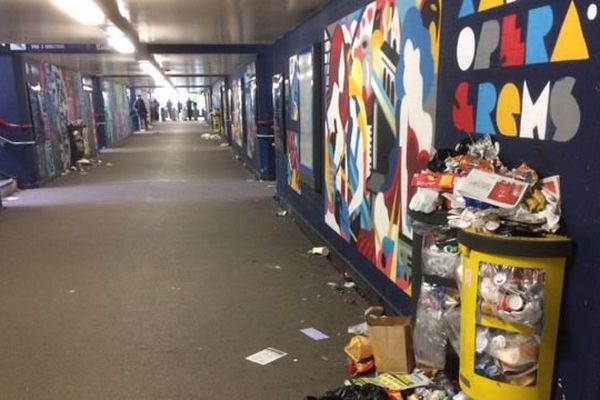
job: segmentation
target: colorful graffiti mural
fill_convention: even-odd
[[[249,158],[254,159],[257,136],[256,113],[256,68],[254,62],[247,67],[244,80],[245,116],[246,116],[245,120],[247,136],[247,154]]]
[[[103,94],[105,110],[106,130],[106,142],[108,147],[120,141],[127,136],[132,133],[133,129],[129,113],[129,103],[125,86],[112,81],[103,80]]]
[[[565,0],[543,3],[537,2],[517,8],[509,7],[509,1],[463,0],[449,9],[457,23],[457,29],[452,28],[444,37],[448,39],[449,49],[455,49],[455,54],[448,54],[444,70],[450,77],[460,77],[458,81],[450,80],[443,90],[454,94],[452,101],[452,126],[458,131],[468,133],[484,133],[508,137],[563,142],[573,139],[578,132],[581,124],[581,106],[576,94],[578,90],[579,65],[584,64],[590,59],[590,51],[585,33],[585,24],[592,25],[597,18],[597,5]],[[560,68],[566,63],[568,70]]]
[[[288,107],[290,119],[295,122],[299,121],[300,97],[300,79],[299,62],[298,55],[295,55],[289,58],[289,83],[290,87],[289,92],[289,103]]]
[[[328,27],[325,33],[326,86],[325,157],[325,187],[324,202],[326,223],[345,240],[355,245],[358,251],[407,293],[411,293],[410,239],[413,235],[407,213],[408,205],[413,194],[408,178],[426,166],[433,144],[434,127],[441,4],[439,0],[416,2],[408,0],[377,0]]]
[[[237,79],[232,81],[232,105],[231,114],[232,120],[231,125],[233,142],[239,147],[243,147],[244,139],[243,135],[242,114],[242,84],[241,79]]]
[[[25,75],[28,85],[28,95],[35,134],[38,178],[40,183],[53,178],[69,169],[71,165],[71,153],[68,129],[69,123],[73,121],[82,121],[86,125],[92,128],[85,141],[86,145],[86,155],[96,154],[96,139],[89,136],[94,134],[94,126],[93,111],[90,112],[91,105],[88,104],[89,95],[84,91],[81,74],[50,64],[26,59],[24,63]]]
[[[299,133],[289,130],[287,131],[287,149],[288,169],[287,167],[288,175],[288,184],[292,190],[301,195],[301,184],[300,161],[300,152]]]

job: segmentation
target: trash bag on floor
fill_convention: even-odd
[[[319,397],[309,396],[305,397],[305,400],[388,400],[389,398],[387,391],[383,388],[372,384],[367,384],[363,386],[357,386],[355,385],[342,387],[334,391],[328,392],[325,396]]]

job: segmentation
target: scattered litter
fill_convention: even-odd
[[[301,332],[305,335],[316,341],[319,341],[329,339],[329,336],[320,331],[315,328],[312,327],[310,328],[301,329],[300,332]]]
[[[70,294],[75,294],[76,292],[76,290],[72,289],[70,290],[69,291]]]
[[[301,299],[303,300],[302,301],[306,302],[306,301],[309,299],[305,297]]]
[[[205,133],[201,135],[201,138],[205,140],[210,140],[212,135],[208,133]]]
[[[288,215],[288,211],[286,210],[280,210],[277,212],[277,216],[282,217],[284,217]]]
[[[300,360],[297,359],[293,359],[293,362],[296,363]]]
[[[361,323],[351,326],[348,327],[347,331],[349,334],[358,335],[362,335],[367,336],[368,334],[368,327],[366,321]]]
[[[388,394],[385,389],[375,385],[368,384],[361,387],[361,386],[350,385],[341,387],[333,391],[327,392],[325,396],[319,397],[309,396],[305,397],[305,400],[389,400]]]
[[[84,171],[80,171],[79,174],[82,175],[88,175],[88,172]]]
[[[266,365],[279,359],[284,357],[288,354],[278,349],[269,347],[245,358],[247,360],[260,365]]]
[[[345,288],[350,289],[356,287],[356,283],[352,282],[345,282],[344,285]]]
[[[92,165],[92,161],[88,159],[84,158],[83,158],[79,160],[78,159],[77,164],[82,165]]]
[[[14,201],[19,200],[19,197],[15,196],[9,196],[11,197],[7,197],[2,200],[9,201]]]
[[[107,162],[105,165],[108,167],[112,167],[114,165],[110,162]]]
[[[176,291],[181,291],[181,288],[179,287],[172,287],[169,289]]]
[[[276,188],[276,185],[274,184],[269,184],[268,183],[267,188]]]
[[[223,148],[225,147],[229,147],[229,144],[225,142],[226,143],[222,143],[218,146]]]
[[[71,171],[77,171],[78,170],[76,166],[72,166],[70,167]]]
[[[330,251],[328,247],[323,246],[321,247],[313,247],[310,251],[309,249],[308,254],[321,256],[322,257],[327,257],[330,253]]]
[[[337,283],[333,282],[327,282],[327,286],[334,288],[338,288],[340,286]]]
[[[212,134],[214,135],[210,135],[210,140],[220,140],[221,138],[221,136],[217,134]]]
[[[281,270],[282,270],[282,267],[278,265],[276,265],[275,264],[274,269]]]
[[[325,356],[321,356],[321,358],[320,356],[321,360],[325,361],[329,361],[329,358]]]
[[[400,391],[420,387],[426,386],[430,384],[430,379],[421,372],[417,371],[410,374],[403,374],[387,373],[381,374],[374,378],[363,377],[351,380],[354,385],[363,386],[367,384],[373,384],[384,388],[391,391]]]

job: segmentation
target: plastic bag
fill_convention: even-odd
[[[456,354],[460,354],[461,332],[461,307],[456,307],[449,310],[445,315],[445,321],[447,326],[448,332],[448,340],[450,344],[456,353]]]
[[[528,335],[518,334],[496,329],[477,327],[475,372],[480,375],[496,381],[522,386],[531,386],[536,384],[539,357],[540,337],[536,335]]]
[[[513,323],[541,329],[543,317],[544,283],[545,274],[542,270],[512,267],[486,263],[481,263],[480,268],[479,293],[479,307],[482,314],[492,316]]]
[[[448,328],[444,317],[447,312],[458,305],[458,292],[453,289],[441,287],[441,286],[424,282],[421,287],[421,293],[417,308],[417,315],[413,338],[414,342],[415,356],[417,362],[434,368],[441,369],[445,368],[446,348],[448,333]]]
[[[455,277],[457,269],[461,261],[458,247],[458,243],[454,235],[447,229],[438,229],[430,232],[423,238],[423,248],[422,252],[423,264],[423,273],[430,275],[434,275],[446,278],[451,278]]]

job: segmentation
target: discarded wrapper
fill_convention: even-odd
[[[361,360],[365,360],[373,356],[373,352],[371,344],[369,338],[364,336],[357,335],[357,336],[352,337],[350,341],[344,350],[346,354],[352,361],[356,362],[360,362]]]
[[[421,372],[414,372],[410,374],[401,374],[387,373],[381,374],[374,378],[367,378],[369,377],[353,379],[351,383],[361,386],[367,384],[372,384],[383,387],[388,390],[393,391],[401,391],[426,386],[430,384],[430,380],[426,375]]]
[[[323,246],[321,247],[313,247],[310,251],[309,249],[308,254],[321,256],[323,257],[327,257],[330,253],[330,251],[328,247]]]

